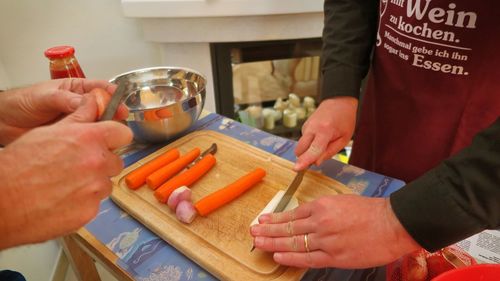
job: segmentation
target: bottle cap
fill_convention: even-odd
[[[73,55],[75,51],[73,47],[69,46],[56,46],[46,50],[44,53],[45,56],[50,59],[61,58],[67,57]]]

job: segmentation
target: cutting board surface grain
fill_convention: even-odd
[[[292,169],[294,163],[222,134],[211,131],[197,131],[184,136],[123,170],[121,174],[113,178],[113,191],[111,197],[118,205],[170,244],[217,277],[224,280],[298,280],[305,273],[304,269],[281,266],[273,261],[272,254],[257,250],[250,252],[252,245],[252,237],[249,232],[249,226],[252,221],[273,197],[278,190],[286,189],[296,173]],[[124,179],[127,174],[164,152],[175,147],[183,154],[198,146],[202,151],[208,148],[213,142],[219,147],[215,155],[217,162],[214,168],[197,182],[191,186],[193,202],[229,184],[258,167],[263,168],[267,173],[264,180],[235,200],[205,217],[198,216],[191,224],[185,224],[177,220],[174,212],[165,204],[159,203],[146,185],[132,191],[127,187]],[[296,194],[299,203],[308,202],[324,195],[332,195],[351,192],[347,187],[317,172],[308,170]]]

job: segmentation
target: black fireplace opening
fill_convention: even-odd
[[[280,136],[293,139],[299,139],[301,126],[307,118],[316,108],[319,98],[319,88],[321,76],[320,61],[322,42],[321,38],[300,39],[267,41],[214,43],[210,44],[212,67],[214,81],[216,109],[217,113]]]

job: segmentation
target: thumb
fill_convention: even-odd
[[[106,145],[110,150],[114,150],[121,147],[131,143],[133,136],[131,129],[125,125],[115,121],[103,121],[92,124],[99,133],[103,138],[106,143]]]
[[[82,98],[81,102],[78,108],[72,113],[63,119],[61,122],[68,123],[72,123],[76,122],[80,123],[87,122],[93,122],[97,120],[97,104],[95,96],[90,94],[85,94]]]

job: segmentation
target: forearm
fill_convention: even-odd
[[[358,98],[359,96],[361,82],[368,70],[370,62],[370,56],[375,40],[377,21],[378,1],[354,0],[326,0],[324,8],[325,14],[325,26],[323,32],[322,69],[323,78],[321,87],[322,99],[338,96],[350,96]]]
[[[0,192],[3,196],[0,196],[0,250],[21,244],[19,239],[23,234],[19,226],[22,225],[25,218],[21,215],[23,208],[22,203],[16,196],[17,188],[12,185],[15,180],[9,175],[13,174],[9,170],[12,163],[12,158],[8,156],[4,149],[0,149],[0,161],[5,164],[0,166],[0,177],[3,183],[0,187]]]
[[[10,125],[8,120],[12,113],[19,110],[19,106],[17,100],[20,95],[24,94],[25,89],[21,88],[17,89],[13,89],[0,92],[0,146],[4,146],[8,144],[14,140],[20,135],[21,131],[18,127],[12,126]]]
[[[391,204],[397,216],[405,228],[416,241],[429,251],[434,251],[443,247],[459,241],[485,229],[497,228],[500,224],[500,117],[491,127],[477,135],[474,139],[472,145],[445,161],[437,167],[395,193],[391,197]]]

